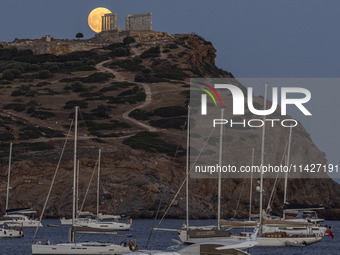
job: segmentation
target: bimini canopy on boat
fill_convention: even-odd
[[[24,207],[26,208],[18,208],[8,209],[6,210],[6,214],[33,214],[37,213],[36,211],[29,207]]]
[[[287,213],[298,214],[299,211],[308,210],[314,210],[312,211],[319,210],[323,210],[324,208],[324,206],[322,205],[317,205],[299,204],[295,204],[287,203],[285,204],[284,205],[284,211]]]

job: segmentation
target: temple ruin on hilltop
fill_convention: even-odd
[[[151,31],[152,29],[152,13],[147,13],[143,14],[139,14],[131,15],[126,16],[125,21],[125,30],[132,31],[130,30],[145,31]]]
[[[15,47],[21,50],[26,49],[32,50],[34,54],[43,54],[64,55],[76,51],[86,51],[103,47],[115,43],[122,43],[124,38],[128,36],[134,37],[134,38],[137,43],[144,42],[153,42],[168,39],[174,37],[166,32],[152,31],[152,13],[134,14],[130,14],[125,17],[125,29],[120,29],[118,25],[116,13],[109,13],[101,17],[101,22],[102,31],[89,39],[56,39],[47,34],[42,39],[16,39],[12,42],[6,43],[7,42],[0,43],[5,47]]]
[[[152,13],[146,13],[142,14],[136,14],[132,15],[130,14],[125,17],[125,31],[152,31]],[[115,13],[110,13],[103,16],[102,17],[102,32],[113,31],[120,31],[119,27],[117,23],[117,14]]]
[[[102,31],[114,31],[119,30],[119,28],[117,22],[117,14],[115,13],[110,13],[108,14],[104,14],[106,15],[102,16]]]

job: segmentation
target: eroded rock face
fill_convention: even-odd
[[[184,160],[174,161],[163,155],[159,155],[129,151],[128,148],[115,153],[107,153],[103,155],[100,196],[103,203],[100,207],[102,212],[109,213],[127,214],[135,218],[140,217],[154,217],[160,202],[161,204],[161,213],[164,213],[185,177]],[[34,163],[38,160],[42,160],[36,153],[31,159],[14,163],[12,171],[10,198],[10,207],[32,206],[40,211],[48,191],[55,168],[54,164],[48,162]],[[329,179],[298,179],[289,181],[288,200],[294,202],[316,204],[323,204],[327,209],[319,214],[330,219],[338,219],[340,203],[338,198],[340,191],[339,186]],[[190,179],[190,214],[192,218],[215,218],[217,211],[217,179]],[[223,217],[247,217],[249,205],[249,189],[250,179],[223,179],[222,184],[222,205]],[[69,160],[59,171],[47,208],[46,217],[58,217],[62,214],[70,215],[72,197],[71,193],[73,161]],[[80,205],[83,198],[95,164],[95,160],[89,160],[81,157],[79,189]],[[168,213],[168,217],[183,218],[185,214],[185,195],[183,189],[177,197]],[[96,172],[86,200],[84,209],[95,212],[96,208]],[[283,182],[282,179],[272,206],[273,211],[279,213],[282,207],[283,191]],[[3,173],[1,190],[2,198],[2,212],[4,212],[4,196],[6,192],[6,173]],[[264,188],[267,193],[271,192],[274,179],[265,180]],[[253,202],[252,213],[258,212],[258,203]],[[264,203],[267,206],[268,196],[265,196]],[[163,157],[162,162],[158,162],[159,156]],[[254,197],[258,197],[254,189]]]
[[[210,42],[205,41],[204,39],[200,38],[197,36],[191,36],[191,37],[186,40],[185,39],[185,44],[194,50],[190,52],[187,59],[190,60],[191,63],[196,66],[200,66],[202,63],[206,63],[212,65],[216,64],[215,63],[216,54],[216,49],[212,46]]]

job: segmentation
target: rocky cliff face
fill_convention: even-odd
[[[215,49],[210,43],[195,35],[170,35],[165,37],[150,35],[147,40],[134,43],[128,47],[129,54],[117,55],[125,46],[121,45],[109,47],[97,54],[106,58],[106,67],[99,64],[102,60],[96,55],[98,70],[90,70],[68,74],[60,72],[47,80],[37,78],[33,80],[15,79],[10,85],[1,87],[2,92],[0,96],[2,118],[0,128],[2,137],[1,152],[0,190],[2,195],[0,202],[2,214],[4,210],[6,189],[9,140],[14,140],[13,159],[9,207],[31,206],[41,210],[54,173],[65,138],[48,134],[49,129],[67,134],[70,116],[72,118],[73,107],[66,107],[71,100],[76,104],[81,104],[82,115],[87,121],[81,120],[81,127],[86,126],[92,132],[90,136],[84,128],[80,133],[79,149],[80,171],[79,189],[81,202],[96,165],[98,147],[103,147],[101,171],[101,212],[113,214],[124,213],[133,217],[154,217],[160,202],[161,213],[164,213],[184,179],[185,175],[185,162],[186,132],[184,128],[188,90],[189,76],[231,78],[232,74],[215,67]],[[328,218],[340,218],[340,187],[330,179],[290,179],[288,197],[290,202],[322,204],[327,208],[322,214]],[[69,142],[62,160],[47,208],[46,216],[58,217],[62,214],[70,214],[71,193],[73,162],[72,141]],[[192,179],[190,181],[190,209],[192,218],[212,218],[216,216],[217,196],[217,179]],[[223,217],[244,217],[248,215],[250,179],[223,179]],[[260,148],[260,132],[256,130],[229,129],[225,152],[232,164],[238,165],[250,161],[251,147]],[[300,126],[294,132],[292,163],[326,162],[324,154],[313,143],[305,129]],[[281,127],[268,131],[266,145],[266,161],[274,164],[281,161],[283,148],[287,135],[287,129]],[[185,195],[182,189],[169,212],[167,217],[185,217]],[[84,210],[96,211],[96,172],[85,203]],[[81,79],[99,71],[113,73],[116,77],[88,83]],[[281,212],[283,196],[283,181],[280,180],[272,208],[274,212]],[[51,46],[48,53],[63,54],[71,52],[69,46],[58,45],[53,51]],[[137,96],[139,90],[146,91],[145,83],[151,90],[140,101]],[[271,191],[274,179],[265,180],[264,186],[267,193]],[[13,104],[27,105],[24,110],[18,111],[8,106],[9,102]],[[43,119],[36,117],[35,112],[47,112],[53,113]],[[69,83],[67,79],[77,77],[83,87]],[[178,106],[185,111],[170,114],[170,106]],[[129,112],[142,103],[145,97],[147,102],[139,111]],[[258,204],[253,202],[253,213],[258,211]],[[32,136],[34,127],[38,130],[40,135]],[[4,133],[13,135],[12,139],[5,139]],[[15,90],[22,90],[23,93],[13,96]],[[32,43],[28,48],[41,47],[37,44]],[[256,102],[261,105],[262,98],[255,98]],[[33,112],[29,106],[35,107]],[[47,82],[44,86],[41,82]]]

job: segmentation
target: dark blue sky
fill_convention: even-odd
[[[1,14],[0,18],[1,26],[0,41],[11,41],[15,38],[39,38],[49,33],[56,38],[73,38],[77,32],[82,32],[87,38],[94,36],[87,24],[87,16],[92,9],[100,6],[105,7],[118,14],[119,27],[124,28],[124,17],[128,14],[148,12],[153,12],[153,30],[164,31],[172,33],[186,33],[195,32],[212,41],[217,50],[217,64],[221,67],[230,71],[238,77],[339,77],[340,57],[340,50],[339,46],[340,38],[339,28],[340,20],[340,2],[335,0],[287,0],[283,1],[261,0],[210,0],[180,0],[162,1],[156,0],[21,0],[0,0],[0,6]]]
[[[213,0],[174,0],[168,1],[160,0],[27,0],[0,0],[1,17],[0,41],[11,41],[15,38],[40,38],[48,33],[56,38],[74,38],[76,33],[82,32],[87,39],[94,35],[87,24],[87,17],[91,10],[97,7],[105,7],[118,14],[118,24],[124,29],[124,17],[128,14],[153,12],[153,28],[157,31],[166,31],[170,33],[189,33],[194,32],[211,41],[217,50],[217,65],[231,72],[237,77],[340,77],[340,14],[340,1],[334,0]],[[313,87],[312,102],[318,109],[320,116],[334,116],[330,125],[318,125],[318,119],[314,118],[314,124],[307,127],[317,145],[331,157],[327,157],[334,163],[338,160],[340,139],[338,133],[340,129],[339,110],[339,104],[333,106],[338,97],[340,87],[334,86],[328,93],[321,86]],[[329,93],[331,100],[327,100],[327,96],[318,99],[318,94]],[[332,112],[326,112],[331,106]]]

